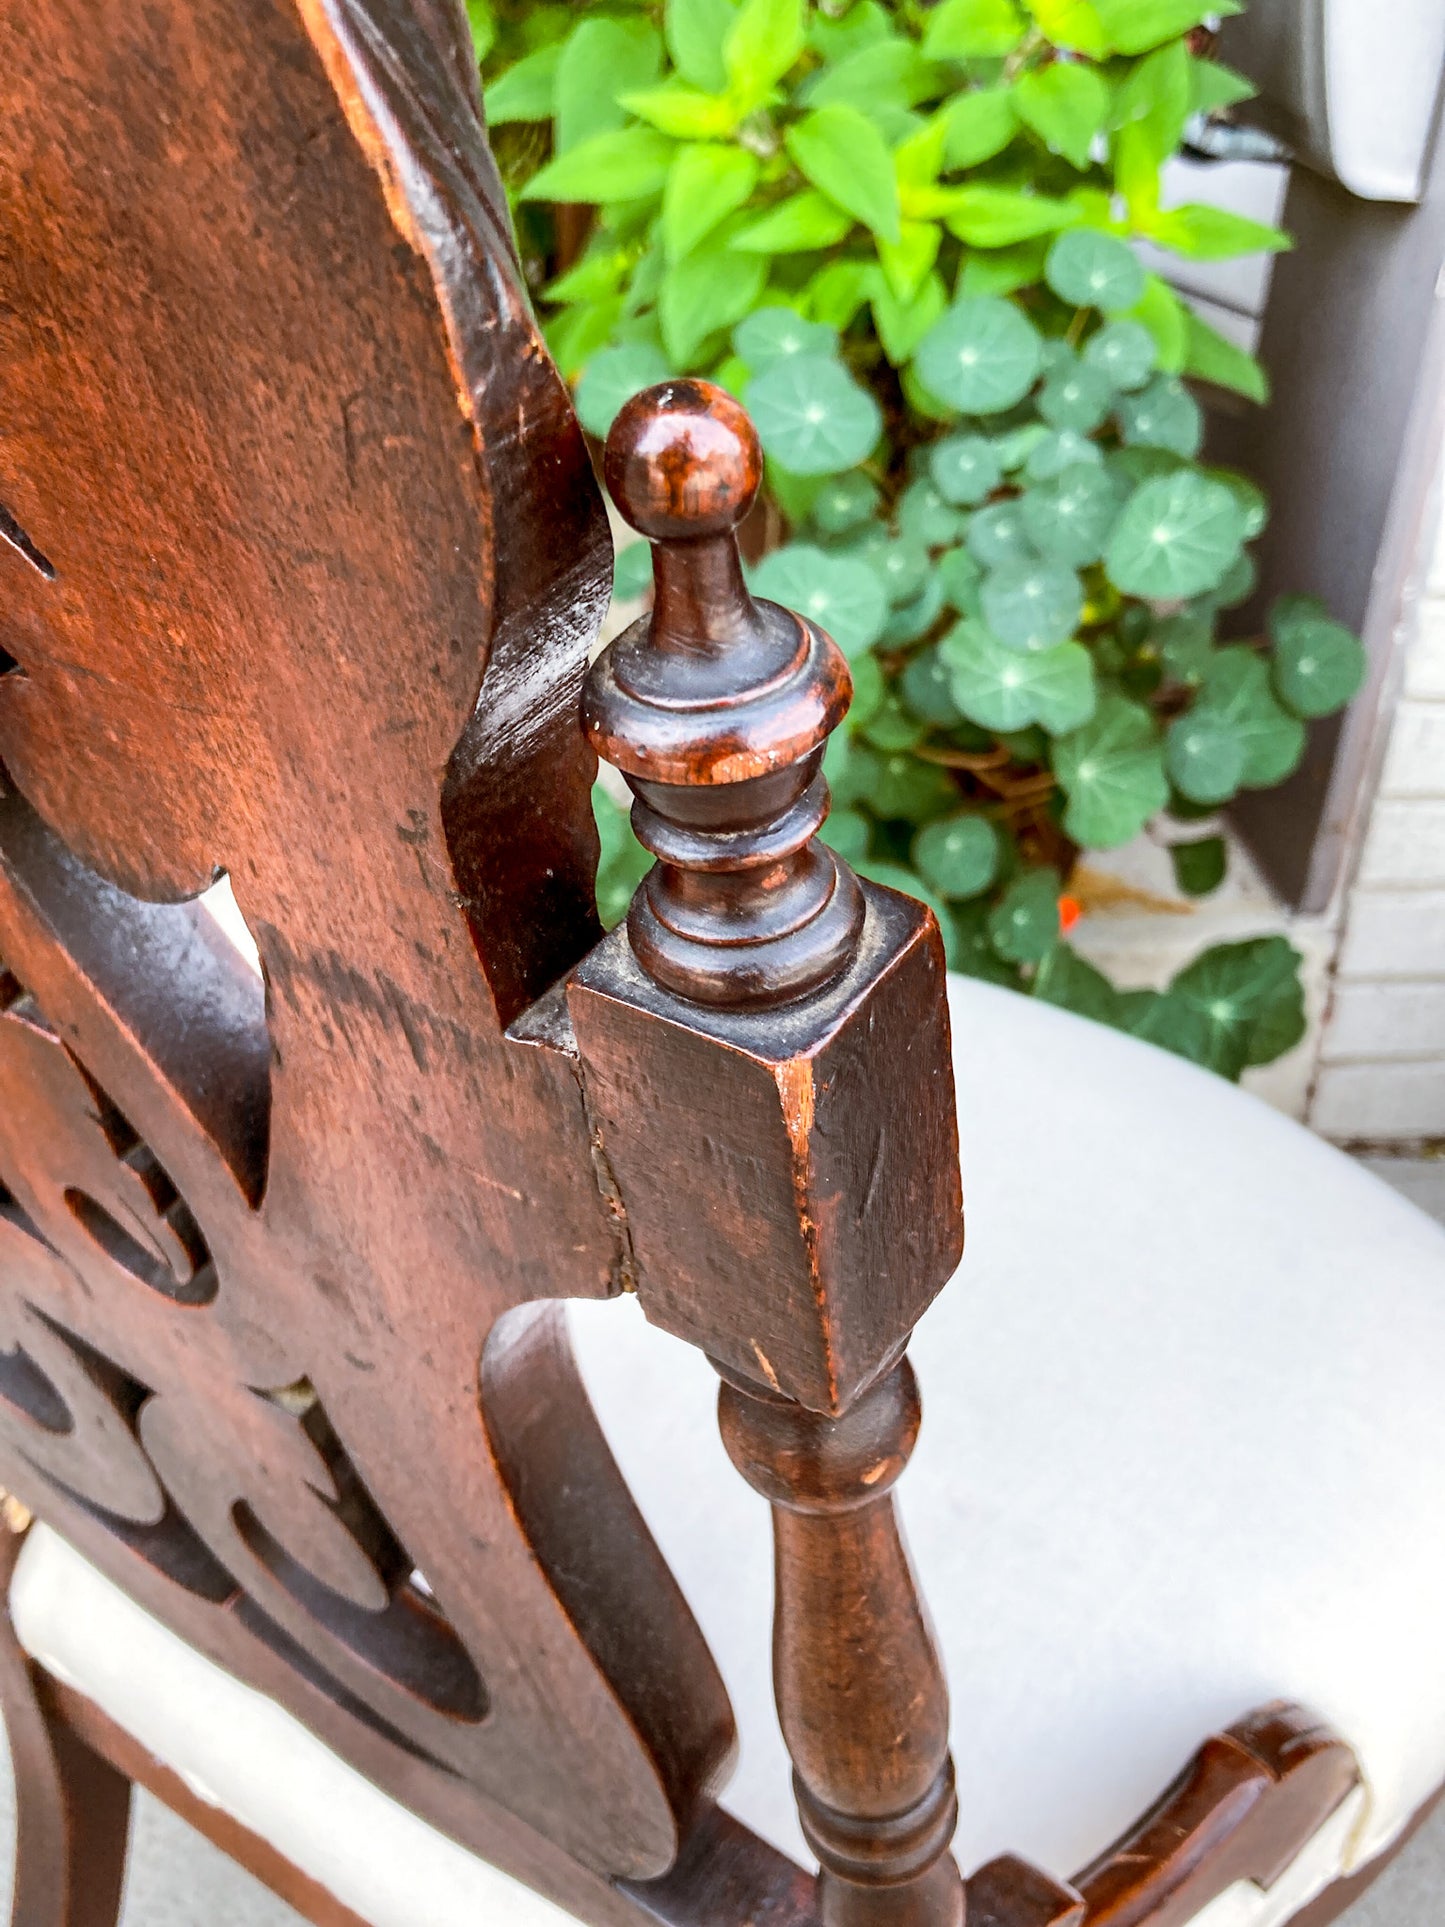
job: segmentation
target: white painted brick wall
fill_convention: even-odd
[[[1309,1118],[1314,1127],[1339,1140],[1384,1142],[1445,1139],[1445,516],[1439,517],[1422,558],[1422,588],[1404,663],[1402,688],[1346,914],[1333,991],[1323,1032]]]

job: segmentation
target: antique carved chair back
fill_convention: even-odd
[[[878,969],[856,969],[822,1025],[771,1044],[792,1083],[748,1082],[749,995],[769,1007],[847,966],[864,916],[857,885],[806,842],[820,810],[816,764],[847,683],[831,643],[774,615],[692,702],[766,683],[747,728],[760,779],[723,827],[784,822],[772,860],[796,865],[794,927],[836,897],[809,944],[760,928],[719,1037],[690,1035],[685,971],[655,1014],[604,949],[567,1009],[561,982],[597,944],[590,750],[578,721],[583,671],[609,595],[611,548],[587,450],[519,284],[461,12],[446,0],[205,0],[144,8],[48,3],[0,16],[5,81],[0,743],[0,1257],[5,1483],[188,1642],[278,1699],[398,1800],[592,1918],[639,1918],[614,1885],[666,1875],[730,1755],[731,1712],[704,1644],[614,1469],[571,1362],[558,1301],[638,1289],[723,1362],[836,1411],[907,1336],[902,1303],[836,1348],[811,1299],[763,1323],[710,1287],[711,1242],[735,1210],[762,1226],[746,1259],[806,1285],[812,1048],[859,1054],[848,1021]],[[735,1185],[689,1210],[630,1108],[688,1103],[689,1055],[733,1061]],[[874,1192],[893,1216],[937,1166],[954,1208],[908,1241],[915,1312],[953,1268],[958,1220],[949,1087],[941,1067],[936,1154],[874,1161]],[[906,978],[942,1067],[941,963],[926,913],[881,901],[869,914],[877,961]],[[920,1780],[934,1861],[951,1831],[941,1688]],[[258,949],[265,988],[198,898],[224,872]],[[679,620],[689,593],[747,596],[704,540],[676,580]],[[741,1880],[801,1909],[795,1870],[760,1851]],[[756,488],[756,449],[736,422],[727,530]],[[895,1369],[865,1446],[907,1433],[908,1387]],[[701,536],[709,505],[688,499],[661,533]],[[710,753],[674,701],[678,755]],[[610,685],[619,757],[629,725],[625,681]],[[573,1024],[591,1036],[596,1092],[586,1093]],[[642,453],[636,490],[679,481]],[[708,396],[679,418],[707,432]],[[706,448],[677,449],[706,481]]]
[[[848,669],[820,630],[747,594],[732,534],[759,486],[759,450],[742,410],[719,389],[677,380],[627,405],[605,453],[613,500],[656,546],[655,609],[587,670],[609,595],[611,548],[594,467],[519,280],[460,6],[445,0],[39,0],[0,11],[0,1446],[4,1487],[197,1653],[278,1703],[396,1803],[588,1922],[962,1927],[966,1889],[948,1849],[957,1813],[943,1677],[890,1496],[919,1430],[908,1334],[958,1263],[962,1226],[942,947],[927,909],[858,880],[814,838],[828,803],[820,758],[848,703]],[[625,1295],[717,1366],[726,1451],[774,1511],[776,1694],[816,1880],[718,1807],[734,1722],[716,1666],[611,1457],[570,1353],[563,1302]],[[1349,1749],[1294,1709],[1272,1707],[1207,1748],[1157,1811],[1070,1887],[1006,1858],[967,1883],[974,1927],[1184,1922],[1235,1879],[1270,1880],[1357,1784]],[[0,1691],[21,1794],[15,1918],[27,1927],[91,1927],[115,1919],[128,1775],[156,1785],[323,1921],[357,1918],[197,1805],[87,1699],[0,1641]],[[593,904],[595,749],[628,776],[638,831],[659,859],[621,928],[603,938]],[[224,876],[259,958],[255,968],[214,910]]]

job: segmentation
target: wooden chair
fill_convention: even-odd
[[[818,843],[821,750],[848,702],[848,672],[825,635],[745,591],[731,535],[759,480],[747,419],[721,391],[679,380],[627,406],[606,449],[613,497],[656,546],[656,610],[586,671],[609,592],[610,541],[586,449],[519,285],[458,5],[437,0],[37,0],[0,9],[0,594],[0,1444],[9,1499],[0,1688],[20,1811],[13,1919],[23,1927],[102,1927],[117,1917],[130,1784],[145,1784],[319,1923],[426,1927],[581,1920],[600,1926],[990,1927],[1265,1927],[1328,1920],[1384,1862],[1445,1779],[1445,1558],[1427,1506],[1445,1471],[1445,1237],[1345,1160],[1215,1079],[1101,1028],[946,974],[930,913],[855,877]],[[639,831],[661,860],[611,936],[595,922],[590,742],[633,783]],[[891,1493],[920,1436],[912,1330],[931,1415],[905,1488],[934,1637]],[[954,1071],[972,1194],[970,1260],[947,1295],[962,1240]]]

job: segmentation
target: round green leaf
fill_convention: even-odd
[[[1126,446],[1163,449],[1190,459],[1197,455],[1203,439],[1203,417],[1198,405],[1178,378],[1160,375],[1138,394],[1121,396],[1116,410],[1122,439]]]
[[[945,553],[938,561],[935,573],[946,602],[961,614],[978,614],[981,608],[980,594],[983,572],[979,564],[966,548],[958,547]]]
[[[964,519],[945,497],[930,477],[920,477],[905,489],[898,502],[897,519],[902,534],[928,547],[938,547],[956,540],[962,531]]]
[[[995,414],[1013,406],[1029,392],[1039,372],[1042,344],[1036,329],[1017,307],[1001,297],[981,296],[960,300],[931,327],[918,347],[915,362],[920,377],[930,391],[965,414]]]
[[[1209,478],[1219,482],[1233,493],[1243,514],[1245,541],[1253,541],[1266,527],[1269,513],[1268,500],[1261,488],[1241,473],[1227,468],[1209,467],[1204,472]]]
[[[861,560],[804,543],[790,544],[770,554],[751,575],[751,586],[757,594],[801,613],[828,632],[847,656],[858,655],[880,637],[886,613],[886,597],[877,573]]]
[[[1243,536],[1243,520],[1237,503],[1228,489],[1187,469],[1142,483],[1128,499],[1108,544],[1104,562],[1110,579],[1121,592],[1153,599],[1184,599],[1218,586],[1239,554]]]
[[[1065,831],[1080,847],[1102,849],[1128,842],[1165,805],[1169,793],[1158,732],[1149,711],[1112,692],[1100,698],[1093,720],[1054,743],[1053,770],[1068,799],[1064,819]]]
[[[1026,478],[1032,482],[1042,482],[1053,478],[1072,467],[1088,466],[1101,467],[1104,455],[1096,443],[1070,429],[1047,432],[1031,448],[1025,466]]]
[[[861,812],[847,807],[832,811],[818,833],[821,840],[835,851],[849,864],[855,865],[867,858],[871,837],[871,829],[867,819]]]
[[[1248,647],[1238,646],[1218,650],[1207,664],[1192,714],[1210,711],[1223,718],[1239,737],[1245,750],[1241,782],[1244,787],[1269,787],[1283,780],[1297,767],[1305,745],[1304,725],[1275,700],[1267,664]]]
[[[975,897],[992,885],[1000,863],[1000,839],[993,823],[979,814],[965,811],[934,821],[919,831],[912,842],[911,857],[915,868],[944,900],[959,901]]]
[[[909,603],[922,592],[929,575],[929,557],[922,545],[910,540],[892,540],[882,529],[871,532],[860,542],[850,545],[845,552],[866,563],[875,573],[883,585],[889,604],[898,605]]]
[[[1056,735],[1076,729],[1094,713],[1096,693],[1091,657],[1082,645],[1071,642],[1027,656],[1002,645],[980,621],[966,620],[957,625],[939,646],[940,657],[949,670],[953,698],[968,720],[987,730],[1008,733],[1039,725]]]
[[[891,691],[886,694],[862,732],[873,748],[887,752],[913,749],[925,733],[925,724],[916,716]]]
[[[1007,473],[1013,473],[1025,466],[1036,448],[1051,438],[1051,431],[1041,422],[1029,421],[995,438],[994,446],[1001,468]]]
[[[1197,683],[1201,680],[1214,649],[1214,624],[1211,614],[1197,610],[1189,610],[1156,620],[1152,626],[1150,639],[1166,673],[1181,682]]]
[[[1028,871],[1011,883],[988,919],[989,938],[1000,955],[1016,963],[1038,963],[1056,945],[1061,933],[1059,909],[1059,878],[1051,869],[1041,868]]]
[[[915,823],[923,823],[942,813],[956,801],[957,790],[943,769],[919,759],[905,749],[877,757],[876,768],[866,799],[878,817],[885,819],[902,819]]]
[[[1025,652],[1045,651],[1071,638],[1082,614],[1084,598],[1080,579],[1062,562],[1039,559],[1003,563],[986,574],[981,591],[982,614],[990,630],[1006,647]]]
[[[819,529],[830,536],[844,534],[871,520],[877,511],[880,499],[878,487],[865,474],[855,471],[830,478],[823,482],[813,500],[810,517]]]
[[[1155,369],[1157,351],[1154,337],[1142,323],[1132,320],[1119,320],[1107,324],[1091,337],[1083,349],[1083,362],[1104,374],[1118,391],[1131,391],[1144,386]]]
[[[1119,313],[1134,307],[1145,295],[1145,272],[1131,248],[1118,238],[1083,227],[1064,232],[1051,246],[1043,272],[1048,285],[1058,297],[1076,307],[1093,307],[1105,313]]]
[[[850,664],[853,682],[853,695],[848,717],[850,728],[861,728],[867,724],[882,705],[888,690],[883,673],[875,655],[869,651],[853,658]]]
[[[668,361],[660,348],[641,343],[603,349],[593,356],[580,380],[576,393],[577,412],[585,428],[599,438],[605,437],[616,415],[626,401],[641,390],[666,379],[670,372]]]
[[[933,627],[944,607],[943,589],[935,574],[931,573],[919,594],[892,610],[885,625],[882,642],[889,647],[906,646],[922,639]]]
[[[1055,480],[1028,488],[1019,503],[1028,538],[1040,554],[1077,568],[1099,560],[1121,506],[1120,494],[1102,466],[1083,465],[1066,468]]]
[[[1296,716],[1318,718],[1338,710],[1356,694],[1364,679],[1367,661],[1361,643],[1348,629],[1330,619],[1321,605],[1310,598],[1282,598],[1271,611],[1269,624],[1274,643],[1273,682],[1277,695]]]
[[[759,372],[777,360],[804,354],[831,356],[838,347],[838,332],[823,324],[806,320],[791,308],[779,305],[759,308],[744,318],[734,330],[732,340],[736,352],[751,369]]]
[[[939,493],[950,504],[972,506],[985,500],[1001,480],[1002,470],[994,444],[987,438],[976,433],[949,437],[933,445],[929,455],[929,469]]]
[[[872,396],[857,384],[836,359],[806,351],[775,360],[749,384],[744,399],[767,453],[783,467],[796,475],[830,475],[858,464],[870,454],[882,431],[882,415]]]
[[[1107,374],[1084,361],[1060,367],[1047,378],[1038,397],[1039,413],[1053,428],[1087,434],[1102,424],[1114,404],[1117,391]]]
[[[619,600],[629,600],[640,596],[653,585],[652,544],[645,540],[639,540],[618,548],[615,555],[613,594]]]
[[[1199,705],[1173,720],[1166,734],[1165,765],[1173,785],[1191,802],[1203,805],[1220,805],[1236,793],[1242,779],[1246,760],[1245,741],[1226,715],[1205,705]]]
[[[975,560],[987,567],[996,567],[1009,562],[1031,559],[1034,553],[1028,536],[1019,502],[1011,500],[993,504],[979,511],[971,518],[966,539],[968,550]]]
[[[908,706],[925,721],[941,727],[952,727],[962,719],[952,694],[951,671],[936,646],[920,652],[909,661],[899,680],[899,688]]]
[[[1186,895],[1197,897],[1209,894],[1223,882],[1227,868],[1228,855],[1226,843],[1219,835],[1170,845],[1170,856],[1177,886]]]

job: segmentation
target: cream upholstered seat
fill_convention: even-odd
[[[1240,1885],[1197,1917],[1202,1927],[1276,1927],[1328,1882],[1386,1849],[1445,1776],[1445,1233],[1346,1158],[1243,1093],[1155,1049],[1010,993],[956,979],[951,990],[970,1241],[961,1272],[920,1325],[911,1351],[926,1398],[923,1437],[899,1496],[949,1670],[962,1814],[957,1850],[965,1867],[1011,1849],[1067,1875],[1145,1807],[1206,1735],[1275,1696],[1304,1701],[1355,1747],[1366,1782],[1269,1894]],[[171,1764],[380,1927],[547,1923],[562,1917],[386,1801],[270,1704],[189,1652],[50,1536],[26,1550],[11,1597],[21,1638]],[[633,1304],[577,1304],[571,1314],[583,1367],[618,1457],[720,1660],[738,1715],[744,1750],[725,1802],[763,1834],[801,1854],[769,1679],[770,1556],[766,1510],[727,1464],[712,1419],[716,1380],[700,1356],[645,1325]]]

